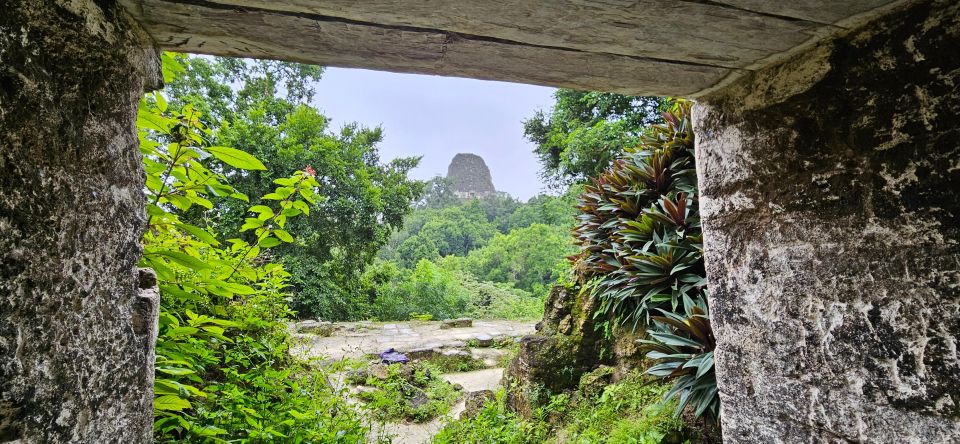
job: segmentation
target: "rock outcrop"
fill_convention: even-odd
[[[495,195],[496,190],[493,184],[490,172],[482,157],[474,154],[464,153],[458,153],[452,160],[448,168],[447,177],[451,184],[454,193],[459,199],[481,198]]]
[[[528,418],[535,408],[548,400],[548,396],[576,389],[582,376],[604,365],[612,367],[611,377],[614,382],[635,366],[642,356],[636,348],[617,346],[621,342],[632,342],[640,336],[630,331],[618,331],[618,340],[611,340],[605,337],[602,330],[596,328],[600,319],[593,317],[598,304],[594,298],[582,296],[564,287],[555,286],[546,301],[544,318],[536,326],[537,333],[521,339],[518,354],[510,363],[504,374],[504,385],[507,390],[507,401],[511,409]]]

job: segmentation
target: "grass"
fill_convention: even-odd
[[[566,437],[565,442],[588,444],[598,443],[637,444],[680,443],[685,441],[686,430],[682,421],[673,417],[675,401],[663,402],[663,396],[669,389],[669,385],[660,385],[638,374],[633,374],[616,383],[606,386],[599,395],[580,402],[565,415],[565,424],[561,432]]]
[[[512,342],[507,343],[503,343],[500,348],[506,352],[498,358],[497,367],[502,368],[507,368],[511,360],[516,356],[519,351],[519,342]]]

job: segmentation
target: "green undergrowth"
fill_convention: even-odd
[[[464,419],[448,422],[434,437],[432,443],[437,444],[479,444],[483,443],[514,444],[539,443],[544,442],[548,436],[548,429],[545,422],[534,420],[526,420],[509,410],[506,404],[504,390],[499,390],[494,401],[486,403],[475,416],[469,419]]]
[[[544,404],[537,408],[530,419],[522,418],[508,409],[503,391],[498,393],[495,400],[486,404],[474,417],[448,422],[434,438],[433,444],[477,443],[531,444],[535,443],[628,444],[688,443],[692,434],[679,418],[673,416],[676,400],[663,401],[664,394],[669,390],[669,386],[655,383],[651,378],[634,373],[616,383],[594,388],[582,387],[573,394],[560,394],[549,397]]]
[[[356,397],[365,402],[370,411],[380,420],[403,420],[415,422],[425,422],[447,413],[460,396],[459,390],[442,378],[440,369],[428,363],[414,363],[412,364],[394,364],[387,366],[373,366],[366,374],[362,384],[366,389],[357,393]]]
[[[673,416],[676,400],[662,402],[664,395],[669,389],[668,385],[652,383],[649,377],[632,375],[617,383],[608,385],[597,395],[575,404],[564,416],[564,427],[556,434],[565,438],[562,442],[590,444],[596,443],[639,444],[674,443],[686,442],[684,423]]]

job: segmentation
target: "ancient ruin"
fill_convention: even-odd
[[[718,343],[716,360],[726,442],[954,442],[960,439],[960,303],[960,131],[955,124],[960,113],[960,4],[953,0],[769,1],[765,0],[584,2],[535,0],[502,2],[258,0],[6,0],[0,3],[0,250],[0,440],[19,442],[150,442],[153,325],[149,278],[138,278],[139,241],[145,224],[143,184],[134,120],[141,93],[160,87],[159,50],[281,59],[339,66],[471,77],[627,93],[698,97],[695,119],[706,256]]]
[[[482,157],[468,153],[457,153],[449,164],[446,178],[450,183],[454,195],[461,199],[480,198],[492,196],[497,192],[492,182],[490,171]]]

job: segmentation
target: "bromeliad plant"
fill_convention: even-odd
[[[653,126],[643,137],[641,146],[629,150],[604,173],[587,186],[580,198],[578,223],[573,232],[581,247],[581,253],[573,258],[577,262],[580,278],[602,302],[600,312],[635,327],[649,325],[652,310],[665,307],[676,311],[684,296],[695,296],[705,285],[702,255],[702,238],[696,198],[697,194],[693,155],[693,134],[689,119],[690,103],[679,101],[664,116],[666,124]]]
[[[702,248],[702,235],[697,202],[697,186],[694,159],[694,136],[690,119],[691,102],[677,100],[663,116],[665,124],[651,126],[642,137],[639,146],[628,150],[588,186],[580,197],[578,223],[573,232],[581,248],[580,254],[571,257],[580,283],[601,302],[596,314],[634,329],[648,328],[650,346],[671,347],[669,341],[683,333],[663,331],[664,325],[677,327],[689,319],[702,332],[710,328],[705,301],[691,319],[685,301],[703,301],[706,282]],[[696,406],[695,413],[716,416],[718,402],[711,358],[703,361],[700,354],[687,350],[682,353],[651,352],[649,357],[661,362],[651,374],[678,380],[669,396],[680,396],[679,412],[689,403]],[[703,367],[693,386],[688,383],[686,369],[683,374],[663,373],[664,366],[678,364],[682,354]],[[686,341],[712,353],[713,345],[712,334],[687,336]],[[688,369],[685,362],[677,365]]]
[[[676,381],[667,395],[667,399],[678,395],[679,401],[676,412],[680,412],[688,405],[693,406],[695,416],[705,415],[716,420],[719,416],[719,403],[714,366],[714,350],[716,343],[709,317],[709,311],[705,299],[699,298],[695,301],[688,297],[684,297],[684,311],[680,313],[659,309],[663,316],[652,316],[654,323],[648,331],[649,339],[641,340],[642,348],[648,351],[646,356],[659,362],[647,370],[648,374]]]
[[[187,211],[216,218],[218,205],[224,199],[249,200],[227,183],[230,176],[266,167],[253,156],[233,148],[209,145],[210,133],[189,105],[177,110],[168,109],[163,96],[156,92],[142,101],[138,117],[140,147],[147,176],[146,185],[148,227],[143,239],[144,251],[141,266],[155,270],[161,294],[159,333],[156,348],[155,408],[154,438],[159,442],[361,442],[366,432],[359,415],[343,403],[342,397],[332,392],[324,377],[289,356],[289,336],[283,321],[292,314],[285,303],[288,274],[263,253],[271,247],[295,240],[284,228],[288,219],[309,213],[318,184],[309,167],[286,178],[276,179],[277,188],[261,200],[270,203],[252,206],[237,238],[222,240],[213,230],[184,222]],[[165,69],[172,60],[165,58]]]

